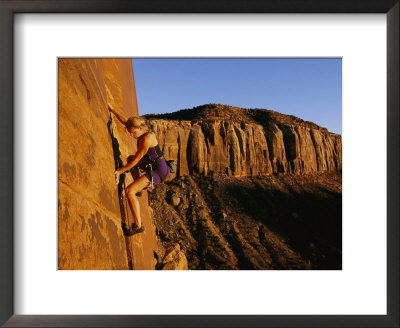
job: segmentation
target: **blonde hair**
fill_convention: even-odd
[[[146,119],[142,118],[144,117],[133,116],[129,118],[128,118],[125,124],[125,127],[128,129],[133,127],[137,128],[141,127],[145,127],[147,131],[148,129],[148,127]]]

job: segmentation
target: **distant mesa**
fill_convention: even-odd
[[[174,159],[178,165],[177,175],[207,175],[215,173],[223,173],[239,177],[244,176],[267,175],[278,173],[292,173],[296,174],[320,172],[342,172],[342,147],[341,136],[330,132],[325,128],[313,123],[291,115],[285,115],[268,109],[249,109],[219,104],[206,104],[188,109],[183,109],[172,113],[143,115],[150,120],[151,126],[164,150],[165,155],[170,159]]]

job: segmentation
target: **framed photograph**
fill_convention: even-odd
[[[236,326],[298,327],[303,326],[399,326],[398,278],[399,100],[398,93],[399,1],[313,1],[307,2],[289,1],[210,3],[184,3],[94,1],[90,2],[0,1],[1,41],[1,149],[1,239],[0,322],[4,327],[19,326]],[[144,149],[148,152],[141,157],[136,156]]]

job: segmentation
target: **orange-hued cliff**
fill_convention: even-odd
[[[131,237],[124,237],[121,227],[122,214],[125,203],[119,201],[123,184],[116,185],[113,174],[117,165],[126,164],[127,157],[136,152],[136,141],[125,133],[124,128],[107,109],[108,104],[127,117],[138,114],[138,110],[133,72],[131,59],[74,59],[67,58],[58,60],[58,269],[155,269],[154,251],[157,247],[155,230],[148,204],[148,196],[146,190],[139,199],[145,232]],[[132,177],[126,174],[126,186],[132,181]],[[133,221],[128,208],[129,222]]]
[[[324,172],[342,172],[342,143],[341,136],[327,131],[327,129],[293,116],[281,114],[270,110],[260,109],[247,109],[225,105],[215,104],[208,104],[171,113],[157,115],[153,114],[146,115],[167,157],[177,162],[177,175],[201,175],[205,176],[214,173],[224,173],[238,177],[268,175],[277,173],[292,174],[298,174]]]

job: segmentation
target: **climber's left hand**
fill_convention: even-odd
[[[115,177],[115,180],[117,184],[119,183],[119,179],[121,174],[123,173],[118,170],[117,169],[114,173]]]

